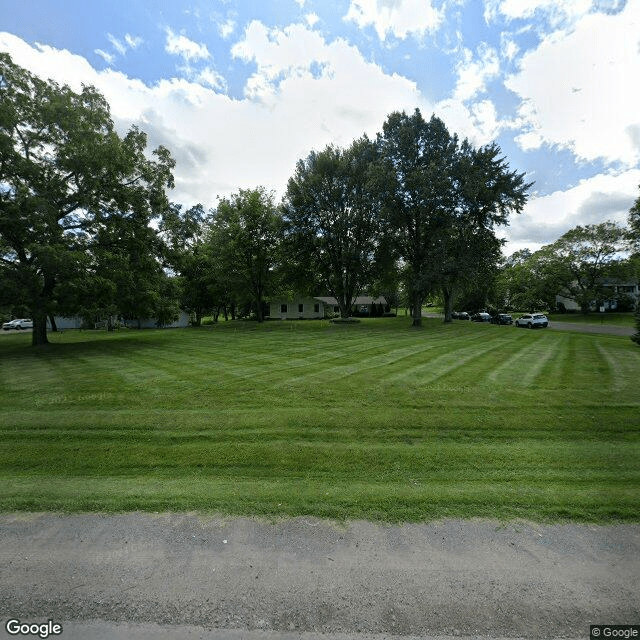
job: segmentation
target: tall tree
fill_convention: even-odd
[[[51,81],[45,82],[13,63],[8,54],[0,54],[0,259],[10,289],[20,292],[19,301],[29,310],[34,322],[32,344],[47,343],[46,316],[54,312],[66,288],[80,281],[88,290],[92,289],[91,266],[96,267],[94,258],[102,231],[125,220],[135,230],[146,236],[150,220],[166,207],[165,189],[173,186],[172,170],[174,163],[166,148],[155,149],[153,161],[146,156],[146,134],[133,127],[123,139],[116,133],[106,101],[94,88],[84,87],[80,94]],[[103,270],[93,282],[110,280],[112,274]]]
[[[456,203],[454,185],[456,155],[458,147],[457,136],[451,136],[443,122],[434,116],[426,122],[417,108],[412,115],[396,112],[390,114],[384,124],[382,133],[378,135],[378,143],[382,159],[380,172],[377,183],[383,195],[388,227],[394,238],[398,252],[406,264],[407,286],[414,326],[420,326],[422,305],[427,294],[436,288],[438,267],[434,247],[434,237],[446,227],[446,222]]]
[[[453,184],[455,205],[447,214],[443,224],[437,229],[434,238],[436,261],[440,268],[438,279],[443,295],[445,311],[445,322],[451,321],[452,302],[457,291],[462,288],[481,291],[496,278],[502,243],[496,236],[496,228],[507,224],[510,213],[519,213],[526,203],[528,190],[532,185],[524,182],[524,175],[508,169],[508,165],[499,148],[495,143],[476,149],[465,139],[456,152]]]
[[[209,240],[211,246],[224,270],[227,281],[239,292],[250,298],[254,304],[258,321],[263,322],[263,305],[265,297],[272,290],[275,283],[275,269],[278,259],[278,249],[281,236],[281,219],[274,202],[274,195],[261,187],[251,190],[242,190],[228,198],[223,199],[219,204],[214,215]]]
[[[376,255],[381,236],[379,213],[379,201],[370,186],[371,172],[377,157],[376,145],[363,136],[345,150],[330,146],[319,152],[313,152],[305,159],[298,162],[294,176],[289,181],[283,204],[285,231],[291,264],[295,271],[336,298],[342,319],[349,317],[355,299],[374,279],[377,266]]]
[[[211,288],[212,270],[211,257],[205,241],[206,230],[211,223],[211,215],[207,213],[202,205],[198,204],[184,211],[181,204],[172,203],[163,215],[159,227],[164,246],[166,261],[165,266],[175,273],[179,275],[181,307],[192,315],[192,322],[199,327],[203,316],[213,308],[214,304]]]

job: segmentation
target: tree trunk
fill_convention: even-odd
[[[450,287],[443,287],[444,309],[444,322],[447,323],[452,322],[452,316],[451,318],[452,311],[453,293]]]
[[[423,298],[420,292],[414,292],[412,296],[412,327],[422,327],[422,306]]]
[[[58,331],[57,326],[55,320],[55,318],[53,314],[51,314],[48,316],[51,326],[51,330],[52,332],[56,332]]]
[[[47,335],[47,326],[46,321],[47,317],[45,313],[38,313],[33,315],[32,345],[33,346],[37,346],[47,344],[49,343]]]

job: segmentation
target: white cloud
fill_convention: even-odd
[[[536,12],[547,17],[551,24],[557,27],[571,22],[589,12],[593,4],[592,0],[485,0],[485,20],[489,22],[494,21],[499,14],[508,20],[523,19],[531,19]]]
[[[247,27],[244,40],[236,44],[232,50],[234,56],[256,63],[257,69],[247,83],[245,95],[268,104],[299,106],[313,121],[316,116],[326,122],[324,126],[332,130],[343,127],[346,120],[353,118],[359,129],[356,136],[373,127],[380,127],[386,115],[391,111],[405,108],[412,110],[423,101],[415,83],[397,75],[386,75],[379,66],[366,61],[357,49],[339,38],[328,44],[320,34],[300,24],[291,25],[283,29],[270,30],[260,22],[254,21]],[[331,118],[335,118],[336,126],[331,125]]]
[[[474,59],[472,52],[467,49],[463,49],[463,57],[456,66],[458,78],[454,94],[455,100],[465,101],[474,97],[479,93],[486,91],[486,82],[498,76],[500,69],[498,56],[495,50],[484,43],[478,47],[478,58]]]
[[[601,174],[581,181],[574,187],[542,196],[532,197],[521,215],[512,218],[510,228],[504,234],[510,238],[509,253],[528,246],[535,250],[554,241],[567,231],[579,225],[596,224],[609,220],[626,225],[628,212],[638,195],[638,185],[640,181],[640,169],[633,169],[617,174]]]
[[[495,140],[499,133],[508,123],[498,120],[496,108],[491,100],[486,99],[467,106],[461,101],[454,99],[445,99],[436,104],[434,110],[436,116],[440,117],[445,123],[450,133],[457,133],[460,138],[468,138],[472,144],[479,146],[487,144]],[[428,114],[423,113],[426,117]]]
[[[116,56],[113,54],[108,53],[101,49],[95,49],[94,52],[98,55],[103,58],[108,65],[112,65],[115,61]]]
[[[314,13],[310,13],[306,15],[305,16],[305,20],[308,26],[312,27],[316,24],[318,23],[319,19],[318,15]]]
[[[79,91],[82,83],[96,86],[106,97],[121,134],[135,123],[148,133],[150,147],[165,144],[176,159],[176,188],[169,197],[189,206],[199,201],[214,207],[217,195],[224,196],[240,189],[263,185],[282,194],[298,160],[314,149],[321,149],[331,142],[345,147],[365,132],[373,137],[391,111],[421,107],[427,117],[434,107],[425,103],[414,83],[398,75],[388,75],[377,65],[365,61],[357,49],[340,40],[328,43],[317,33],[302,25],[294,25],[282,30],[270,31],[259,23],[254,23],[234,50],[236,55],[255,62],[257,68],[246,88],[247,99],[234,100],[216,91],[224,82],[214,70],[207,68],[191,79],[168,79],[151,86],[113,70],[97,71],[81,56],[43,45],[31,46],[15,36],[0,33],[0,50],[9,52],[17,63],[43,78],[52,78]]]
[[[225,78],[213,68],[207,67],[198,73],[195,80],[201,84],[207,85],[219,91],[226,92],[227,88],[227,83]]]
[[[189,62],[195,60],[207,59],[211,57],[206,45],[197,43],[189,39],[183,35],[177,35],[169,28],[166,29],[167,39],[165,49],[168,53],[181,56],[185,61]]]
[[[524,131],[518,140],[522,148],[529,149],[545,144],[568,148],[581,160],[589,161],[599,159],[632,167],[640,160],[640,113],[637,108],[638,94],[636,78],[640,78],[640,2],[629,2],[624,11],[616,15],[590,14],[581,18],[571,31],[558,31],[522,57],[519,72],[506,80],[505,85],[521,97],[522,103],[519,114]]]
[[[127,46],[121,41],[112,35],[113,34],[108,33],[107,36],[108,39],[116,51],[121,55],[125,54],[127,50]]]
[[[384,41],[389,33],[398,38],[404,39],[409,35],[420,36],[435,32],[441,24],[444,16],[443,11],[434,8],[431,0],[352,0],[344,20],[353,21],[361,28],[373,25],[379,38]]]
[[[133,49],[137,49],[144,41],[141,37],[135,37],[127,33],[125,36],[125,41],[129,48]]]
[[[519,51],[519,47],[512,38],[510,34],[502,33],[501,36],[501,54],[507,61],[511,61],[515,58]]]
[[[229,18],[227,21],[219,25],[219,32],[222,38],[226,39],[234,32],[235,26],[235,21]]]

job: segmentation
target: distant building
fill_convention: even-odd
[[[321,319],[340,312],[338,302],[334,297],[319,296],[315,297],[305,297],[301,296],[290,298],[276,298],[271,300],[269,304],[269,317],[276,319]],[[375,298],[368,296],[358,296],[353,306],[359,314],[371,314],[373,304],[380,305],[387,307],[386,299],[382,296]]]
[[[124,321],[125,326],[132,328],[181,328],[189,326],[190,322],[190,315],[181,309],[177,320],[169,324],[159,325],[158,320],[154,318],[136,319],[129,319]],[[58,330],[62,330],[88,328],[97,328],[106,327],[108,321],[104,320],[96,321],[91,326],[87,326],[84,318],[80,316],[63,317],[61,316],[54,316],[55,325]],[[47,318],[47,329],[51,330],[50,318]]]
[[[607,296],[600,300],[593,300],[590,306],[590,310],[595,311],[599,310],[599,305],[602,305],[606,311],[615,311],[618,307],[618,301],[622,298],[626,296],[634,300],[636,309],[640,300],[640,286],[638,282],[628,281],[621,281],[610,278],[604,278],[599,284]],[[567,297],[561,293],[556,296],[556,304],[562,304],[569,311],[581,311],[580,305],[571,298]]]

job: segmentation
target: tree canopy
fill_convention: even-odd
[[[379,200],[371,184],[371,173],[376,161],[377,148],[368,138],[363,137],[344,150],[331,146],[320,152],[313,152],[305,159],[298,162],[294,176],[289,181],[283,204],[287,258],[290,263],[289,272],[297,271],[297,279],[316,284],[336,298],[343,318],[348,317],[356,297],[374,280],[377,266],[376,253],[380,244],[382,229],[379,214]]]
[[[456,135],[451,135],[442,121],[433,115],[427,123],[417,108],[412,115],[395,112],[388,117],[378,138],[382,159],[381,183],[386,206],[386,217],[400,257],[406,263],[407,283],[415,327],[420,325],[422,304],[427,294],[439,289],[444,293],[446,311],[446,319],[450,319],[452,297],[456,288],[482,275],[485,271],[498,263],[500,243],[495,236],[495,226],[506,224],[510,213],[522,211],[530,184],[524,183],[524,175],[510,171],[496,144],[476,149],[465,139],[461,144]]]
[[[34,322],[32,344],[47,343],[46,318],[48,314],[78,306],[79,300],[69,293],[75,291],[84,299],[93,294],[107,305],[114,303],[123,284],[112,277],[127,267],[126,262],[133,260],[137,263],[129,266],[141,279],[144,273],[159,273],[148,223],[167,207],[165,189],[173,186],[173,161],[168,150],[162,146],[155,150],[151,160],[146,153],[146,134],[134,127],[122,138],[115,130],[108,105],[103,96],[91,87],[84,87],[80,93],[50,81],[43,81],[15,64],[7,54],[0,54],[0,248],[1,277],[7,288],[31,314]],[[113,269],[117,261],[121,269]]]
[[[216,256],[217,265],[231,289],[247,296],[252,300],[258,321],[262,322],[264,318],[263,305],[266,295],[272,292],[276,282],[276,269],[279,258],[278,253],[282,222],[274,201],[274,195],[262,187],[249,190],[240,190],[229,198],[222,199],[214,214],[208,238],[210,249]]]

